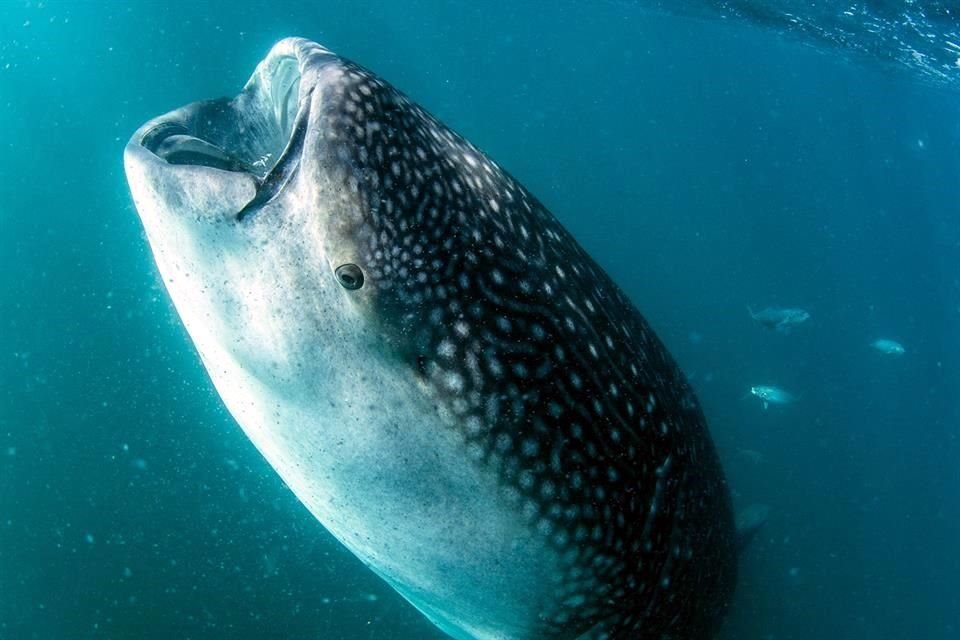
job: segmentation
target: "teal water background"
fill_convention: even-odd
[[[224,411],[163,289],[126,187],[120,154],[129,135],[146,120],[190,101],[236,93],[275,40],[290,35],[306,36],[376,71],[484,149],[539,196],[632,297],[694,380],[740,506],[760,501],[771,506],[770,522],[743,557],[740,589],[723,637],[753,640],[918,638],[935,640],[960,638],[960,93],[952,84],[743,21],[649,12],[631,3],[243,2],[42,3],[13,1],[0,5],[0,547],[0,639],[136,638],[440,638],[425,621],[334,542],[297,502]],[[749,319],[746,306],[804,306],[813,318],[788,336],[764,331]],[[754,384],[780,384],[800,397],[795,404],[766,411],[744,394]],[[878,337],[898,338],[908,350],[901,359],[884,358],[867,345]]]

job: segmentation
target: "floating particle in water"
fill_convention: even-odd
[[[143,471],[147,469],[147,463],[143,458],[138,458],[132,461],[132,465],[135,469]]]
[[[128,567],[124,567],[123,570],[123,577],[125,578],[129,578],[133,576],[132,570]]]
[[[95,539],[93,535],[93,534],[89,533],[89,532],[85,534],[84,539],[86,543],[91,544],[91,545],[95,543]]]
[[[791,567],[788,571],[788,576],[791,578],[796,578],[798,577],[800,573],[800,569],[797,567]]]
[[[6,455],[9,457],[13,457],[16,455],[17,451],[16,447],[11,446],[6,448]]]

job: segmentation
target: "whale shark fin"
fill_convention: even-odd
[[[768,519],[770,510],[768,505],[758,503],[750,505],[736,514],[736,547],[738,554],[743,552],[759,531],[766,523]]]

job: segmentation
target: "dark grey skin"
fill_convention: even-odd
[[[221,396],[244,430],[320,522],[447,634],[460,639],[543,640],[665,638],[703,640],[712,637],[730,603],[736,578],[735,538],[729,491],[698,402],[682,372],[633,304],[539,201],[480,151],[372,73],[306,40],[289,39],[277,44],[238,98],[193,104],[146,124],[127,146],[126,171],[161,274]]]

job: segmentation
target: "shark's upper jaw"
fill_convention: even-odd
[[[162,210],[164,215],[185,215],[197,219],[220,220],[242,220],[276,196],[295,173],[301,156],[313,93],[312,72],[319,62],[334,56],[323,48],[299,39],[288,39],[277,44],[256,70],[240,94],[233,98],[196,102],[154,119],[144,125],[134,134],[125,151],[125,166],[132,192],[142,216],[145,209]]]

